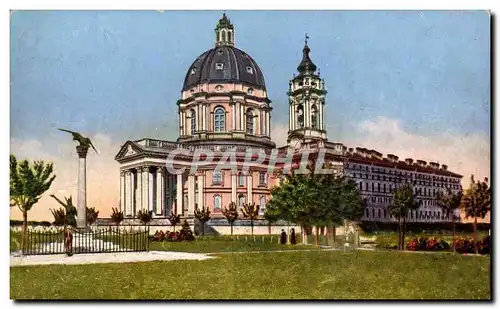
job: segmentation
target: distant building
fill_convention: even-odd
[[[270,198],[270,187],[279,184],[279,179],[267,171],[274,151],[281,159],[289,152],[293,152],[293,161],[297,162],[306,150],[314,154],[322,150],[326,151],[325,159],[334,165],[337,172],[346,174],[357,182],[361,193],[368,203],[364,219],[376,221],[392,221],[386,207],[391,203],[393,190],[405,182],[411,183],[419,194],[420,209],[408,215],[408,221],[448,221],[436,204],[436,193],[446,188],[456,191],[461,189],[460,183],[461,175],[448,171],[447,166],[432,162],[408,159],[401,162],[397,156],[390,154],[384,157],[378,151],[359,148],[353,149],[327,140],[324,120],[326,90],[325,84],[310,57],[310,49],[306,41],[303,51],[303,57],[297,68],[298,73],[289,83],[289,126],[287,146],[277,149],[270,137],[272,105],[267,93],[263,72],[249,54],[235,47],[235,29],[225,14],[216,25],[216,45],[199,56],[188,69],[177,105],[179,118],[179,136],[176,142],[146,138],[136,141],[126,141],[115,157],[120,164],[120,205],[126,219],[132,219],[140,208],[152,210],[156,219],[164,219],[173,212],[187,218],[192,218],[197,207],[206,206],[210,209],[214,218],[223,218],[221,210],[233,201],[240,205],[249,202],[258,203],[262,215]],[[245,171],[240,164],[234,169],[216,170],[214,165],[202,166],[194,173],[189,172],[196,150],[211,150],[219,160],[227,149],[235,151],[238,162],[244,160],[247,150],[261,150],[265,155],[264,160]],[[183,154],[175,156],[174,167],[188,167],[184,173],[176,175],[165,169],[167,157],[177,150],[184,150]],[[283,168],[284,163],[277,163],[278,168]]]

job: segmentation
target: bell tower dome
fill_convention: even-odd
[[[316,73],[317,67],[312,61],[310,57],[310,49],[307,43],[309,38],[306,33],[302,60],[296,70],[300,73],[290,81],[288,94],[289,98],[289,122],[288,141],[289,145],[294,141],[300,140],[301,144],[312,142],[326,141],[326,131],[324,125],[324,116],[325,96],[327,92],[324,87],[324,80],[320,78],[320,72]]]

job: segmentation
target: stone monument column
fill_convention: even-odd
[[[77,228],[86,228],[86,157],[88,152],[89,146],[82,146],[80,145],[75,147],[79,156],[78,177],[78,184],[77,207]]]

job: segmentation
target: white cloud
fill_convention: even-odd
[[[286,145],[287,143],[288,128],[288,124],[285,124],[277,123],[273,125],[272,124],[271,133],[271,138],[275,143],[277,147],[281,147]]]

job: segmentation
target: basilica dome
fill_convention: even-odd
[[[192,64],[189,68],[184,81],[183,89],[184,91],[196,85],[204,83],[240,83],[260,89],[265,90],[265,84],[264,77],[261,70],[257,64],[247,53],[233,46],[227,45],[221,45],[207,51],[200,55]]]

